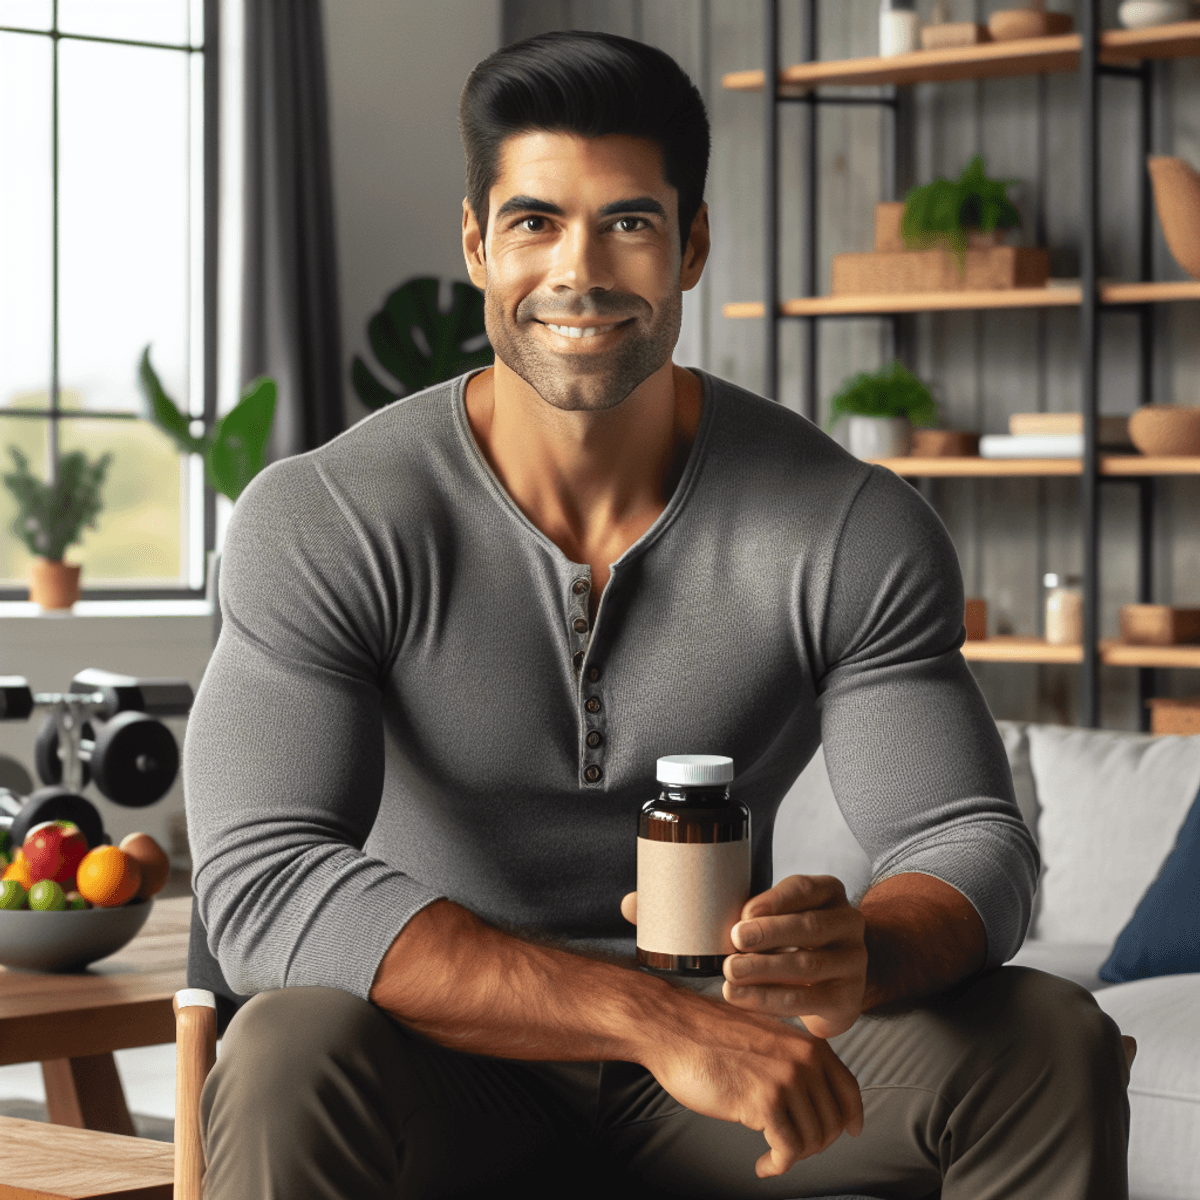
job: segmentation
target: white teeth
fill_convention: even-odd
[[[547,327],[560,335],[571,338],[591,337],[608,332],[616,328],[618,323],[601,326],[586,327],[578,326],[557,325],[547,322]]]

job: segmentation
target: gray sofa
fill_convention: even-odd
[[[1138,1051],[1131,1073],[1130,1200],[1200,1200],[1200,974],[1170,975],[1109,986],[1096,974],[1175,843],[1176,834],[1200,788],[1200,737],[1169,738],[999,721],[1022,811],[1039,844],[1044,864],[1030,935],[1014,962],[1068,977],[1090,989],[1121,1030],[1137,1039]],[[820,751],[785,799],[774,837],[776,878],[795,873],[830,873],[841,878],[852,896],[860,894],[870,881],[870,863],[848,829],[834,799]]]

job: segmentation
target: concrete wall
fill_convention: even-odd
[[[470,68],[499,46],[499,1],[491,0],[326,0],[324,11],[330,98],[346,381],[355,353],[375,365],[367,343],[366,324],[391,290],[410,276],[432,274],[448,279],[466,279],[460,241],[464,170],[457,125],[457,99]],[[348,420],[356,420],[366,413],[349,382],[346,390]]]
[[[703,283],[691,296],[678,361],[699,364],[754,390],[763,380],[763,323],[722,317],[723,303],[762,297],[762,97],[722,91],[723,73],[762,66],[763,5],[742,0],[503,0],[504,41],[555,28],[597,29],[646,40],[672,53],[697,82],[709,106],[714,138],[708,190],[715,247]],[[1054,275],[1077,275],[1080,208],[1078,77],[1065,75],[917,86],[906,91],[912,117],[905,185],[958,174],[973,153],[984,153],[991,176],[1020,180],[1012,194],[1025,219],[1024,242],[1049,246]],[[911,322],[913,368],[931,384],[951,428],[1005,433],[1010,412],[1079,409],[1078,317],[1073,309],[929,314]],[[922,486],[955,538],[968,594],[987,598],[994,632],[1040,634],[1044,571],[1078,572],[1082,560],[1078,483],[1070,480],[939,480]],[[889,118],[872,108],[822,107],[819,119],[818,292],[828,292],[831,255],[872,248],[873,207],[882,195]],[[1133,154],[1136,90],[1125,80],[1103,80],[1101,155],[1101,275],[1136,279],[1138,163]],[[1159,479],[1155,547],[1155,601],[1200,605],[1200,479]],[[1077,673],[1073,667],[986,664],[976,671],[996,717],[1073,722]],[[1105,489],[1102,513],[1102,636],[1116,636],[1119,605],[1136,599],[1136,495],[1130,486]],[[1200,304],[1156,306],[1155,402],[1200,404]],[[1176,154],[1200,165],[1200,60],[1156,62],[1153,153]],[[845,376],[886,363],[895,354],[889,321],[857,318],[822,322],[818,338],[819,416]],[[800,105],[780,109],[781,185],[780,265],[784,295],[798,294],[802,253],[800,189],[803,142]],[[875,54],[878,46],[878,0],[819,0],[818,58],[830,60]],[[1109,313],[1101,324],[1101,412],[1128,413],[1136,403],[1136,317]],[[1137,728],[1135,672],[1103,668],[1103,722],[1111,727]],[[780,401],[799,407],[802,352],[798,322],[782,327]],[[801,57],[801,4],[781,4],[783,61]],[[1012,0],[952,0],[953,20],[982,20]],[[1158,672],[1161,694],[1200,692],[1196,672]],[[1154,279],[1185,278],[1166,250],[1156,219]],[[1104,0],[1101,23],[1114,27],[1116,0]],[[1051,0],[1049,8],[1070,11],[1072,0]],[[933,0],[918,0],[918,10],[928,19]]]

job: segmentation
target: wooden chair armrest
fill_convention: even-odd
[[[205,1080],[215,1061],[216,1033],[216,1000],[213,992],[200,989],[184,989],[176,993],[173,1003],[176,1019],[177,1073],[176,1084],[174,1200],[201,1200],[205,1167],[200,1126],[200,1097]]]

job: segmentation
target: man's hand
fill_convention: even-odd
[[[643,1063],[668,1093],[692,1111],[762,1132],[769,1148],[756,1162],[756,1173],[760,1179],[784,1174],[796,1163],[829,1147],[844,1131],[857,1138],[863,1127],[863,1105],[857,1081],[825,1042],[793,1026],[750,1013],[735,1010],[682,989],[672,989],[687,1010],[661,1030]]]
[[[726,1001],[743,1009],[777,1017],[799,1017],[813,1035],[825,1039],[849,1030],[864,1009],[868,971],[865,917],[848,902],[842,882],[831,876],[791,876],[746,902],[731,935],[738,952],[725,958],[723,994]],[[636,893],[631,893],[622,900],[622,914],[636,925]]]

